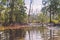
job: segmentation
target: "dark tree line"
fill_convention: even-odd
[[[4,15],[4,16],[2,16],[4,18],[0,19],[0,20],[2,20],[1,22],[3,23],[3,25],[6,25],[9,24],[9,25],[14,23],[20,23],[21,24],[25,22],[26,23],[27,20],[26,20],[27,15],[25,11],[26,11],[26,7],[25,7],[25,4],[23,0],[3,0],[0,2],[0,7],[1,9],[0,9],[0,15]],[[2,14],[2,12],[4,13]],[[2,6],[2,7],[1,7]],[[4,10],[5,10],[5,11]],[[4,11],[4,12],[3,11]],[[1,17],[0,18],[1,18]],[[2,19],[3,19],[3,20]]]
[[[59,20],[60,18],[58,16],[60,14],[59,10],[60,11],[60,0],[43,0],[44,2],[43,2],[44,7],[42,8],[42,10],[41,10],[43,13],[47,13],[45,14],[47,16],[48,13],[50,18],[50,24],[52,22],[53,19],[58,19]],[[58,18],[55,17],[57,16]],[[59,18],[59,19],[58,19]]]

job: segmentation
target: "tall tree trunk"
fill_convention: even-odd
[[[32,3],[32,0],[30,0],[30,5],[28,17],[28,23],[30,23],[30,15]]]
[[[50,24],[51,22],[51,4],[50,6]]]
[[[14,4],[14,0],[10,0],[10,6],[11,10],[9,14],[9,22],[10,24],[13,23],[13,14]]]

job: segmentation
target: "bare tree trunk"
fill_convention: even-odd
[[[13,23],[13,17],[12,19],[13,15],[14,4],[14,0],[10,0],[10,6],[11,10],[9,14],[9,22],[10,24]]]
[[[50,40],[53,40],[52,35],[52,30],[50,28]]]
[[[28,31],[29,35],[29,40],[31,40],[30,37],[30,31]]]

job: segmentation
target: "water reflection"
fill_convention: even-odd
[[[59,40],[60,38],[60,32],[58,31],[60,31],[58,27],[58,29],[54,28],[56,29],[49,28],[51,29],[47,28],[48,29],[43,28],[45,29],[40,29],[40,30],[38,29],[26,31],[25,40]],[[44,31],[41,32],[41,30],[44,30]]]
[[[25,40],[43,40],[42,36],[40,32],[41,31],[35,30],[32,30],[28,31],[26,31]],[[29,31],[30,33],[30,34],[29,36]]]
[[[13,40],[60,40],[60,30],[59,29],[56,29],[56,28],[53,30],[51,28],[49,29],[49,28],[45,28],[44,26],[43,28],[35,28],[31,30],[21,30],[21,29],[20,30],[14,30],[13,31],[11,30],[12,33],[11,33],[11,35],[10,35],[9,30],[8,31],[6,30],[6,31],[0,31],[0,40],[10,40],[10,39],[13,38]],[[10,38],[10,36],[13,36]],[[18,34],[18,35],[17,34]],[[14,36],[13,35],[14,35]],[[16,36],[17,35],[17,36]]]

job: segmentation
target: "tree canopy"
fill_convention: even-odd
[[[26,8],[23,0],[14,0],[16,1],[12,0],[1,0],[0,8],[2,8],[0,10],[3,10],[1,11],[0,12],[0,15],[4,15],[0,17],[3,17],[3,22],[4,26],[6,24],[10,24],[13,23],[11,24],[16,23],[21,23],[19,24],[26,22],[26,19],[27,15],[25,11],[26,11]],[[3,11],[4,11],[3,14],[1,12]],[[2,20],[1,18],[0,20]]]
[[[59,10],[60,12],[60,0],[44,0],[46,1],[42,0],[47,3],[43,4],[44,6],[41,11],[42,11],[44,14],[45,12],[47,17],[47,13],[50,17],[50,21],[51,23],[51,19],[59,19],[57,18],[60,13]]]

